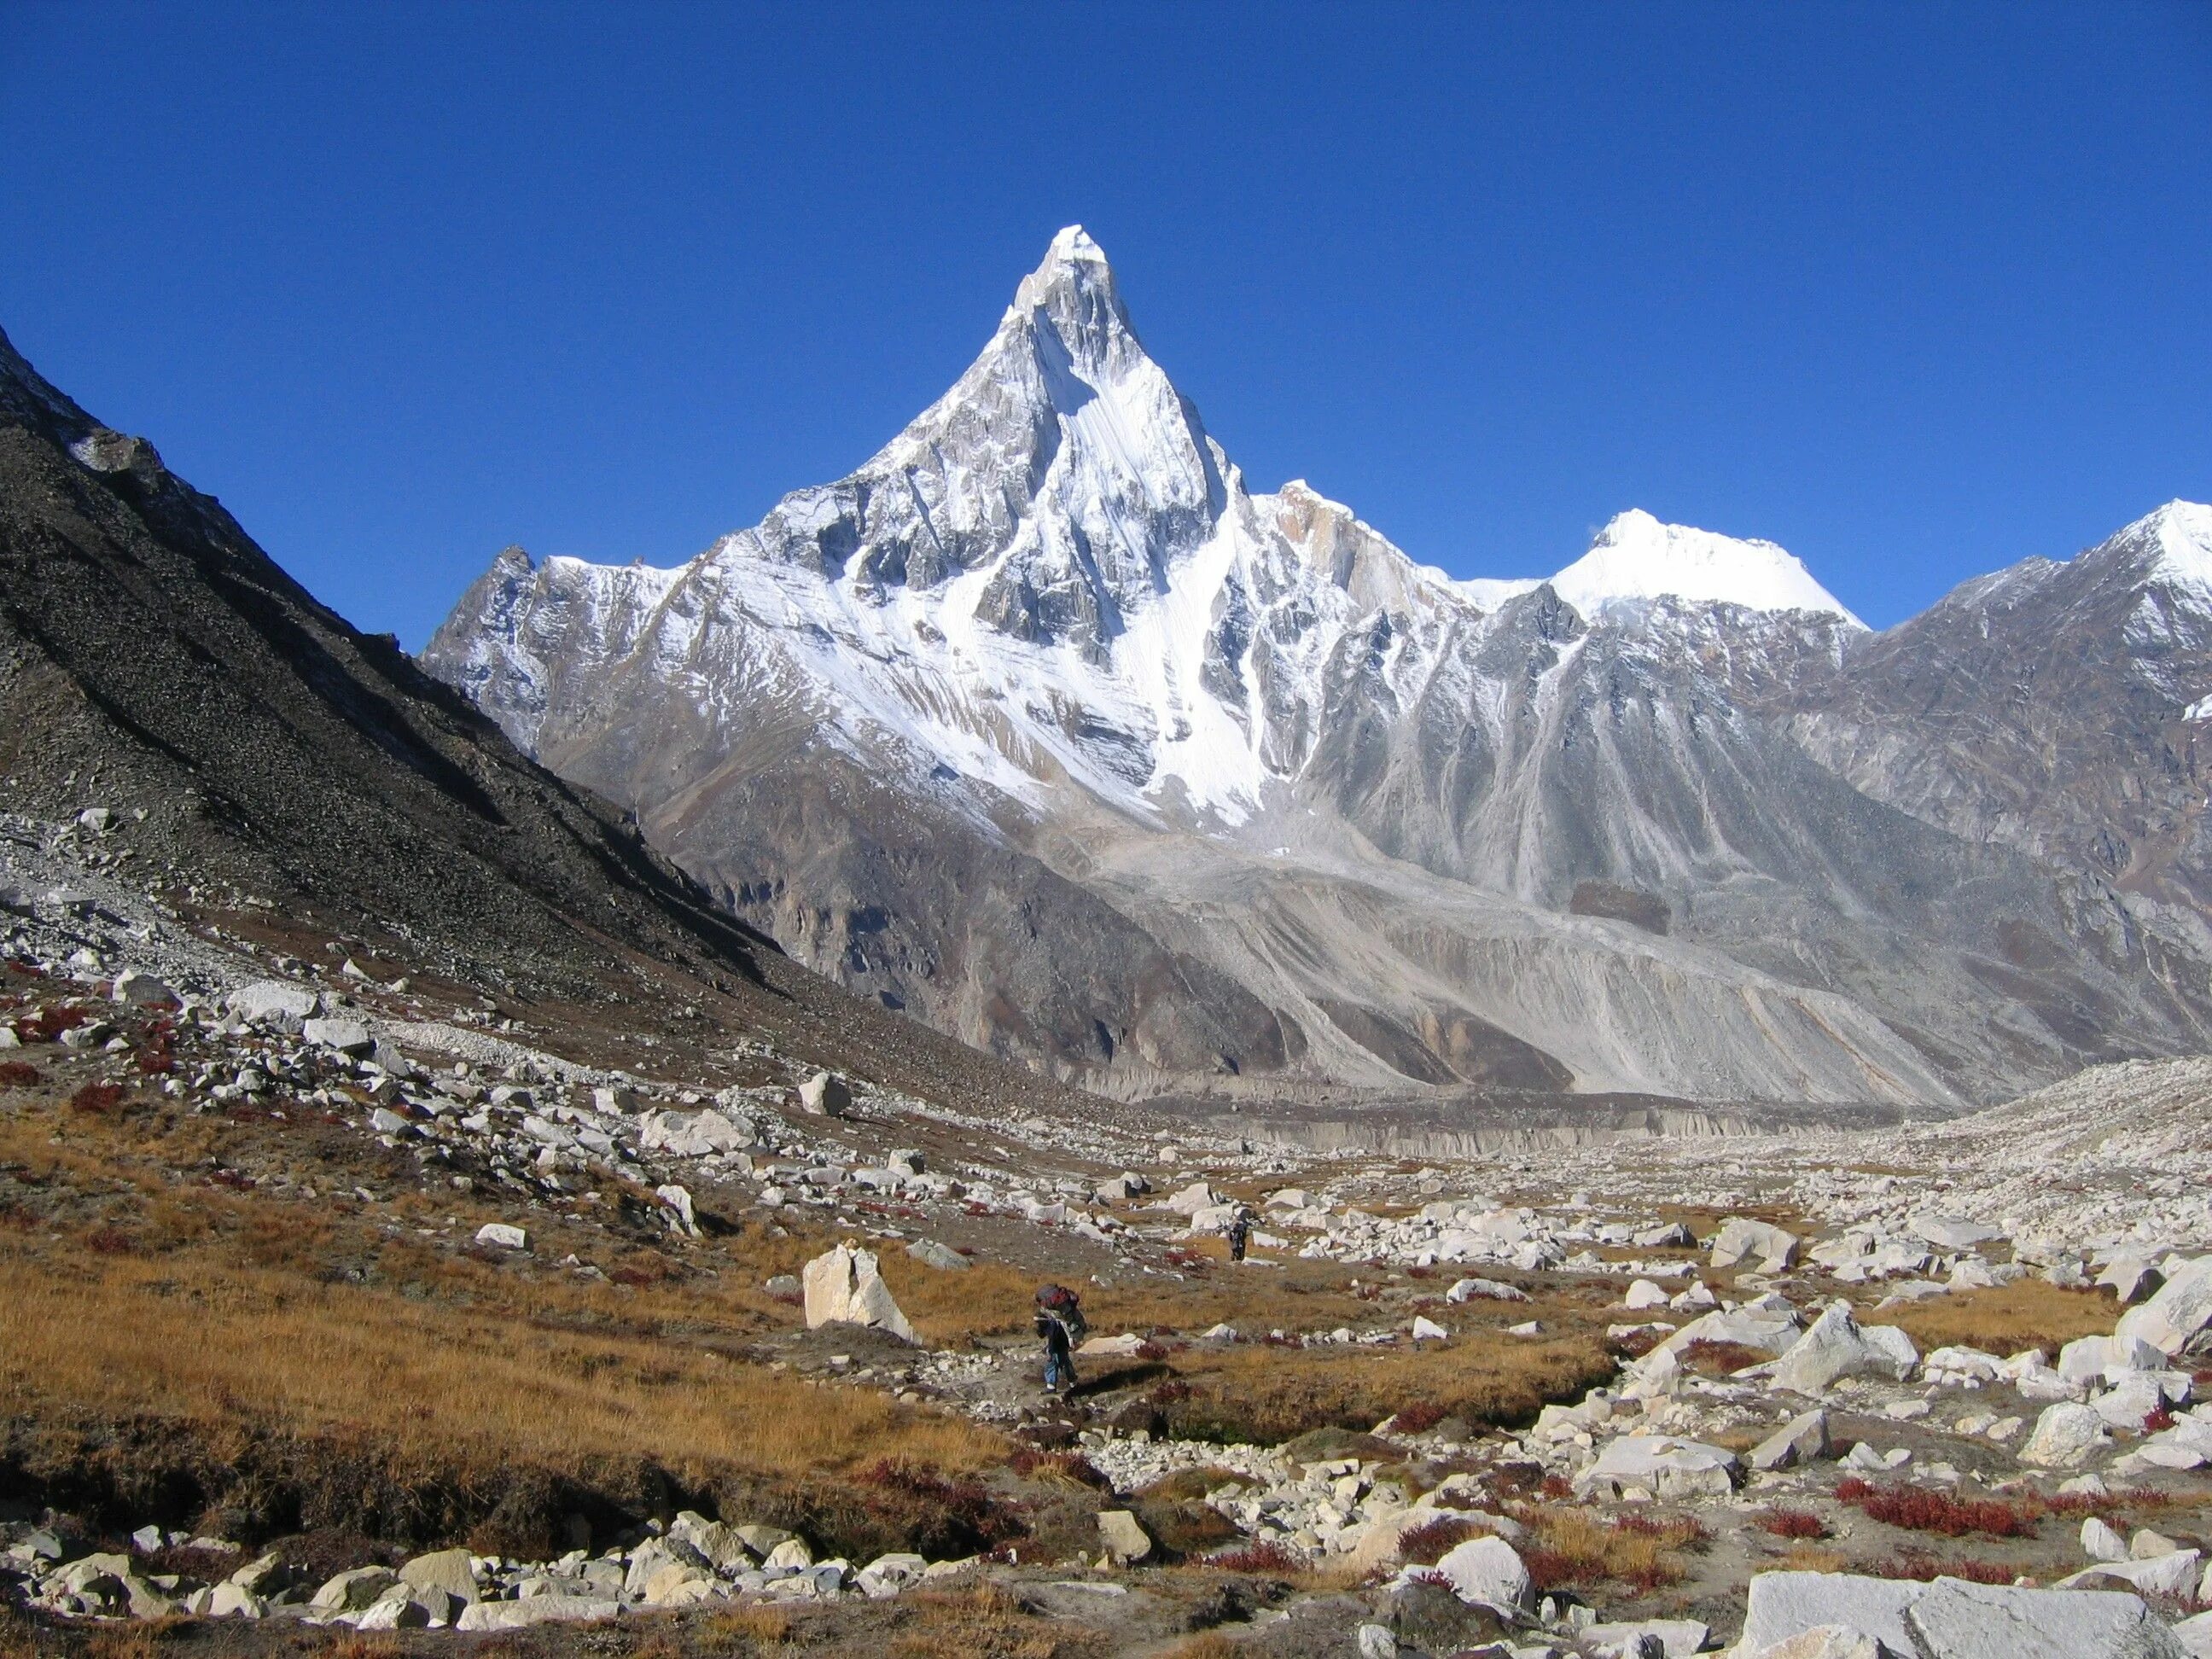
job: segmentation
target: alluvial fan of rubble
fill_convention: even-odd
[[[610,1165],[652,1194],[669,1233],[696,1231],[696,1194],[737,1198],[765,1224],[815,1215],[851,1237],[777,1291],[804,1301],[809,1326],[856,1339],[828,1363],[846,1379],[1025,1431],[1064,1412],[1065,1451],[1103,1484],[1097,1546],[1033,1593],[1098,1608],[1158,1594],[1146,1570],[1170,1553],[1141,1519],[1147,1495],[1173,1479],[1223,1524],[1212,1555],[1312,1582],[1236,1621],[1255,1650],[1586,1656],[1731,1650],[1740,1656],[2212,1653],[2204,1533],[2212,1507],[2212,1060],[2113,1066],[1972,1118],[1881,1130],[1614,1142],[1418,1168],[1380,1158],[1313,1156],[1175,1121],[988,1118],[751,1051],[744,1084],[580,1063],[477,1008],[429,1006],[356,965],[282,959],[179,918],[104,863],[101,813],[70,824],[0,822],[0,915],[7,957],[59,992],[70,1018],[0,1025],[0,1047],[125,1055],[128,1020],[155,1009],[173,1030],[178,1062],[157,1086],[187,1109],[314,1113],[414,1158],[425,1183],[513,1196],[517,1220],[483,1224],[472,1249],[532,1252],[529,1206],[574,1197]],[[950,1273],[969,1264],[945,1239],[982,1224],[1018,1267],[1079,1245],[1114,1271],[1171,1283],[1240,1218],[1250,1224],[1252,1285],[1295,1263],[1330,1263],[1378,1291],[1366,1322],[1303,1329],[1231,1317],[1194,1329],[1094,1332],[1076,1357],[1087,1375],[1150,1355],[1249,1346],[1392,1357],[1543,1340],[1570,1293],[1606,1306],[1616,1375],[1520,1426],[1482,1427],[1409,1409],[1337,1443],[1242,1444],[1175,1437],[1158,1416],[1042,1400],[1026,1343],[923,1349],[876,1269],[889,1249]],[[1022,1571],[1019,1561],[826,1559],[790,1530],[686,1510],[538,1562],[443,1550],[315,1578],[276,1556],[148,1524],[124,1547],[26,1517],[0,1524],[0,1583],[21,1605],[67,1619],[197,1617],[477,1632],[755,1599],[823,1608],[886,1599],[948,1576]],[[1898,1319],[2024,1285],[2103,1298],[2105,1328],[2042,1349],[1919,1344]],[[1683,1590],[1555,1586],[1563,1510],[1613,1528],[1695,1522]],[[1789,1513],[1798,1538],[1852,1539],[1913,1506],[1999,1529],[1906,1539],[1885,1559],[1794,1565],[1769,1522]],[[2030,1518],[2033,1545],[2009,1537],[1978,1504]],[[959,1154],[896,1143],[957,1128]]]

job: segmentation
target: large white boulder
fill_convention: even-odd
[[[2184,1650],[2160,1619],[2136,1595],[2114,1591],[2047,1589],[1984,1585],[1943,1577],[1929,1584],[1907,1610],[1906,1619],[1925,1659],[2185,1659]]]
[[[1219,1206],[1223,1200],[1206,1182],[1200,1181],[1190,1184],[1163,1200],[1159,1206],[1188,1218]]]
[[[1860,1328],[1848,1304],[1839,1300],[1831,1304],[1774,1365],[1771,1379],[1777,1387],[1816,1395],[1842,1376],[1874,1374],[1900,1381],[1910,1375],[1919,1358],[1907,1335],[1893,1327]]]
[[[112,1000],[132,1006],[147,1007],[169,1007],[176,1005],[179,1000],[173,989],[156,975],[134,969],[126,969],[116,977],[112,988]]]
[[[1823,1627],[1840,1627],[1873,1638],[1898,1656],[1917,1656],[1917,1645],[1905,1621],[1905,1611],[1925,1587],[1915,1582],[1887,1580],[1856,1575],[1784,1571],[1756,1574],[1750,1581],[1746,1620],[1739,1650],[1760,1655],[1780,1643]]]
[[[2212,1322],[2212,1255],[2194,1260],[2169,1275],[2165,1285],[2148,1301],[2122,1315],[2115,1328],[2115,1339],[2141,1339],[2170,1357],[2179,1352],[2192,1336]]]
[[[849,1085],[840,1076],[824,1070],[816,1073],[801,1085],[799,1091],[800,1103],[807,1111],[830,1117],[844,1117],[850,1110],[854,1099]]]
[[[1801,1242],[1796,1236],[1774,1224],[1744,1218],[1725,1218],[1712,1247],[1711,1261],[1715,1268],[1730,1267],[1754,1256],[1760,1268],[1771,1273],[1792,1265]]]
[[[2021,1462],[2043,1468],[2075,1468],[2110,1441],[2101,1418],[2088,1406],[2064,1400],[2045,1408],[2020,1453]]]
[[[229,1010],[251,1023],[270,1024],[294,1033],[299,1032],[306,1020],[319,1012],[321,1004],[320,993],[310,988],[282,981],[269,980],[252,982],[231,993],[226,1000]]]
[[[1723,1448],[1667,1436],[1622,1436],[1605,1443],[1595,1462],[1577,1479],[1578,1491],[1619,1498],[1633,1487],[1670,1502],[1700,1497],[1725,1497],[1733,1490],[1739,1472],[1736,1455]]]
[[[830,1322],[847,1322],[885,1330],[912,1344],[915,1340],[914,1330],[882,1279],[875,1254],[847,1243],[808,1262],[802,1273],[806,1322],[811,1329]]]
[[[1462,1601],[1482,1604],[1505,1610],[1523,1610],[1534,1605],[1533,1581],[1518,1553],[1501,1538],[1484,1536],[1466,1540],[1445,1553],[1431,1571],[1444,1578]]]
[[[538,1595],[520,1601],[480,1601],[465,1608],[453,1626],[457,1631],[493,1631],[511,1629],[551,1622],[586,1622],[616,1618],[622,1610],[617,1601],[571,1595]]]
[[[1947,1251],[1963,1250],[2002,1237],[1999,1230],[1960,1217],[1928,1213],[1912,1218],[1909,1224],[1915,1234],[1929,1243]]]
[[[640,1144],[647,1150],[662,1150],[678,1156],[697,1157],[741,1151],[757,1144],[758,1132],[750,1121],[710,1108],[690,1113],[666,1110],[646,1113],[640,1121]]]

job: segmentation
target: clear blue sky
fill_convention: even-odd
[[[1282,6],[100,5],[0,0],[0,325],[56,382],[225,501],[284,565],[359,624],[421,640],[499,547],[672,564],[796,488],[847,472],[953,380],[1059,225],[1083,222],[1112,255],[1141,334],[1257,488],[1303,474],[1425,559],[1466,575],[1548,572],[1620,507],[1782,542],[1869,621],[1897,621],[1966,576],[2032,553],[2063,556],[2171,496],[2212,497],[2212,3]]]

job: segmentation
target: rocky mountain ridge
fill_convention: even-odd
[[[1459,582],[1416,563],[1367,523],[1300,483],[1255,493],[1138,339],[1104,254],[1074,228],[1061,233],[955,387],[848,479],[796,494],[677,570],[502,555],[434,638],[424,659],[553,769],[635,810],[648,842],[813,966],[957,1036],[1109,1091],[1241,1094],[1301,1084],[1398,1093],[1629,1091],[1710,1100],[1959,1103],[1998,1097],[2100,1060],[2201,1047],[2212,949],[2189,887],[2072,854],[2100,813],[2131,848],[2167,844],[2190,822],[2175,802],[2138,824],[2106,803],[2128,795],[2126,754],[2088,766],[2095,779],[1999,834],[1974,804],[2037,774],[1978,772],[1969,744],[1928,782],[1909,703],[1883,700],[1901,629],[1873,636],[1783,550],[1624,514],[1548,582]],[[2127,643],[2099,660],[2148,696],[2154,658],[2178,689],[2212,601],[2168,581],[2157,653]],[[2185,744],[2163,774],[2186,786]],[[2188,866],[2186,842],[2154,861]]]

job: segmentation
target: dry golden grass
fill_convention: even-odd
[[[1028,1612],[1018,1597],[998,1583],[986,1583],[958,1590],[917,1590],[901,1599],[902,1622],[890,1645],[890,1659],[1061,1659],[1097,1650],[1101,1644],[1095,1633],[1062,1630]]]
[[[734,1647],[742,1651],[779,1649],[790,1644],[794,1630],[794,1620],[787,1609],[761,1603],[735,1605],[714,1614],[706,1622],[702,1633],[708,1648]]]
[[[1472,1422],[1508,1422],[1532,1418],[1545,1402],[1573,1395],[1613,1374],[1615,1365],[1597,1337],[1577,1332],[1534,1340],[1467,1332],[1446,1345],[1382,1350],[1338,1346],[1294,1348],[1261,1345],[1190,1349],[1173,1357],[1176,1376],[1167,1393],[1187,1389],[1185,1396],[1164,1401],[1176,1425],[1225,1437],[1279,1440],[1327,1424],[1363,1430],[1412,1404],[1429,1404]]]
[[[1607,1518],[1585,1509],[1540,1505],[1516,1512],[1533,1536],[1523,1554],[1539,1589],[1547,1589],[1611,1583],[1629,1585],[1644,1593],[1679,1581],[1686,1572],[1680,1552],[1705,1539],[1704,1529],[1692,1517],[1628,1514]]]
[[[1881,1315],[1875,1322],[1892,1323],[1906,1331],[1923,1352],[1942,1346],[1968,1345],[2004,1357],[2031,1348],[2043,1348],[2050,1357],[2065,1342],[2083,1335],[2109,1334],[2120,1312],[2112,1299],[2097,1291],[2060,1290],[2041,1279],[2029,1277],[2006,1286],[1936,1297]]]
[[[1797,1545],[1775,1557],[1760,1562],[1762,1570],[1838,1573],[1855,1571],[1855,1565],[1849,1555],[1838,1550],[1807,1543]]]
[[[1238,1644],[1217,1632],[1206,1632],[1186,1639],[1168,1650],[1164,1659],[1237,1659],[1243,1650]]]
[[[729,1464],[785,1474],[848,1468],[895,1452],[959,1470],[998,1461],[1003,1443],[962,1419],[899,1406],[872,1390],[810,1383],[696,1348],[554,1328],[523,1313],[405,1298],[386,1291],[311,1282],[282,1270],[235,1267],[185,1253],[52,1260],[1,1239],[0,1391],[14,1409],[63,1416],[152,1413],[195,1422],[239,1421],[301,1432],[367,1431],[422,1460],[496,1466],[531,1461],[560,1468],[602,1455],[647,1455],[678,1469]]]

